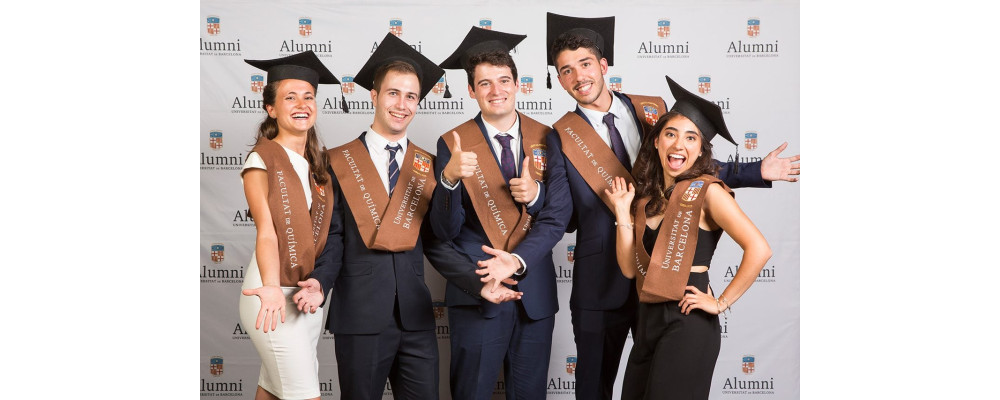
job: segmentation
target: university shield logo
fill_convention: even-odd
[[[402,28],[402,20],[397,18],[393,18],[395,19],[390,19],[389,24],[389,31],[394,35],[398,37],[403,34]]]
[[[421,173],[425,174],[429,172],[431,168],[431,160],[426,156],[418,152],[414,154],[413,168],[417,171]]]
[[[319,184],[315,181],[314,180],[312,181],[314,190],[316,191],[321,198],[325,198],[325,187]]]
[[[754,373],[755,369],[755,357],[752,355],[744,355],[742,358],[742,369],[743,373],[748,375]]]
[[[311,19],[306,17],[301,17],[303,18],[299,18],[299,34],[303,37],[307,37],[311,36],[312,30],[312,23]]]
[[[575,372],[576,367],[577,363],[577,358],[575,355],[571,355],[566,357],[566,369],[567,373],[572,374],[576,373]]]
[[[438,300],[432,302],[433,313],[436,320],[440,320],[444,318],[445,314],[446,306],[445,302]]]
[[[707,94],[711,92],[711,80],[710,76],[700,76],[698,79],[698,89],[699,93],[703,94]]]
[[[223,358],[220,356],[214,356],[210,358],[210,372],[212,376],[221,376],[223,373]]]
[[[479,27],[483,29],[490,30],[492,30],[492,20],[490,19],[484,18],[479,20]]]
[[[700,191],[704,184],[704,181],[699,181],[692,182],[692,183],[687,189],[682,196],[682,201],[689,202],[694,201],[697,197]]]
[[[619,76],[612,76],[610,77],[609,78],[609,89],[613,91],[620,92],[621,92],[622,88],[622,78]]]
[[[355,91],[355,84],[353,80],[355,78],[352,76],[343,76],[341,80],[341,86],[343,90],[344,94],[353,94]]]
[[[520,92],[524,94],[529,94],[533,93],[533,76],[522,76],[520,79]]]
[[[544,172],[546,168],[546,150],[542,148],[532,148],[532,159],[534,168],[540,171]]]
[[[567,246],[567,258],[568,262],[572,263],[574,262],[574,258],[575,244],[571,244]]]
[[[663,38],[667,38],[670,34],[670,20],[662,19],[657,22],[657,33],[658,37]]]
[[[747,35],[750,37],[755,37],[759,36],[760,26],[760,20],[756,18],[750,18],[747,22]]]
[[[654,105],[645,102],[642,106],[646,122],[650,125],[654,125],[658,118],[658,108]]]
[[[214,263],[221,263],[224,259],[224,245],[221,243],[212,243],[211,246],[211,258]]]
[[[222,131],[211,131],[209,139],[209,145],[211,149],[216,150],[223,148],[223,136]]]
[[[251,83],[250,87],[253,93],[261,93],[265,84],[264,77],[262,74],[252,74],[250,78]]]
[[[746,149],[751,150],[755,150],[757,147],[757,133],[749,131],[745,133],[745,139],[744,143]]]
[[[207,16],[207,33],[211,35],[218,35],[221,31],[220,22],[220,18],[217,16]]]
[[[432,88],[432,92],[436,94],[442,94],[445,90],[445,78],[443,74]]]

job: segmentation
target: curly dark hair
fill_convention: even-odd
[[[659,154],[654,145],[655,141],[663,134],[668,121],[673,118],[684,115],[677,112],[671,111],[660,117],[647,135],[643,138],[636,161],[632,170],[632,174],[636,182],[636,193],[631,206],[631,212],[635,213],[638,200],[645,197],[651,198],[644,209],[647,216],[659,215],[665,211],[667,201],[671,195],[675,185],[664,188],[664,170],[659,159]],[[702,139],[701,146],[701,156],[697,158],[691,168],[683,172],[675,179],[674,183],[704,175],[717,175],[719,168],[712,155],[712,145],[699,131],[699,135]]]
[[[309,169],[314,175],[317,183],[321,185],[325,185],[329,178],[327,171],[329,161],[325,150],[327,149],[321,143],[314,126],[308,130],[306,142],[305,157],[309,163]],[[278,125],[276,119],[267,115],[264,121],[260,123],[256,137],[256,141],[259,141],[262,137],[273,140],[278,134]],[[267,84],[263,89],[263,109],[267,112],[266,105],[274,106],[276,99],[279,80]]]
[[[564,32],[557,37],[553,42],[550,49],[551,60],[555,64],[557,57],[562,51],[567,50],[574,51],[580,48],[586,48],[592,52],[597,60],[603,58],[602,52],[594,41],[588,38]],[[555,65],[558,71],[559,66]]]
[[[516,65],[508,52],[495,50],[473,55],[469,60],[469,67],[465,69],[469,86],[475,88],[474,75],[475,69],[479,64],[486,63],[495,66],[501,67],[505,66],[510,68],[513,78],[516,82],[518,77]]]

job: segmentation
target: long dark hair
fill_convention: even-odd
[[[636,193],[631,206],[632,213],[635,214],[638,200],[647,196],[651,200],[646,204],[645,211],[647,216],[659,215],[665,211],[666,203],[670,197],[677,182],[698,177],[702,175],[716,175],[719,168],[712,155],[712,144],[699,132],[701,139],[701,156],[697,158],[691,168],[679,175],[675,180],[675,184],[664,189],[664,171],[660,161],[658,152],[654,145],[655,141],[663,134],[667,122],[671,119],[683,115],[677,112],[671,111],[660,117],[647,135],[643,136],[637,159],[632,170],[632,174],[636,182]]]
[[[305,152],[305,157],[309,164],[309,168],[315,177],[317,183],[324,186],[328,181],[327,168],[329,164],[325,146],[323,146],[318,137],[315,127],[310,127],[307,133]],[[264,120],[259,125],[256,141],[263,137],[272,140],[278,135],[278,125],[276,119],[267,115]],[[268,84],[263,89],[263,107],[266,113],[266,106],[275,104],[279,80]]]

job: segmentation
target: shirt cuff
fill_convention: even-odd
[[[540,195],[540,182],[536,180],[535,179],[536,187],[536,194],[532,200],[528,203],[527,204],[528,207],[532,207],[537,201]],[[523,261],[522,259],[522,263],[523,265]]]
[[[453,185],[449,185],[447,181],[444,177],[443,170],[442,172],[439,179],[439,180],[442,186],[448,190],[451,191],[457,188],[461,182],[461,180]]]
[[[518,270],[514,272],[514,275],[520,276],[524,274],[526,271],[526,264],[522,257],[516,254],[512,253],[510,254],[518,260],[519,260],[521,266]]]

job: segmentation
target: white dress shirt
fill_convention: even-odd
[[[616,95],[612,94],[612,103],[608,112],[602,112],[582,107],[580,108],[602,140],[611,148],[611,143],[609,129],[603,120],[604,116],[609,112],[615,114],[615,126],[619,132],[631,161],[635,162],[641,142],[641,136],[633,114],[623,102]]]
[[[388,168],[390,161],[389,157],[391,153],[385,149],[386,145],[394,147],[398,144],[401,148],[395,155],[397,164],[402,172],[404,158],[407,148],[406,134],[397,142],[390,142],[370,127],[365,137],[365,142],[372,160],[381,179],[385,190],[387,194],[389,193]]]

